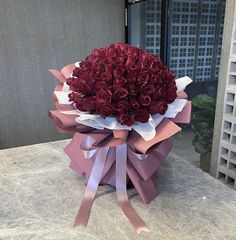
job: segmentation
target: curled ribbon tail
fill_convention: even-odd
[[[116,146],[116,190],[118,201],[119,204],[122,210],[129,220],[134,228],[135,228],[136,232],[139,233],[143,231],[149,232],[148,226],[146,224],[137,213],[133,207],[131,205],[128,199],[126,185],[127,165],[127,144],[125,143],[120,145]]]
[[[107,147],[103,147],[105,148],[100,148],[97,153],[95,161],[85,190],[83,198],[81,203],[80,208],[74,223],[74,226],[82,226],[86,227],[89,217],[92,206],[96,193],[99,184],[105,165],[108,152],[109,148]]]

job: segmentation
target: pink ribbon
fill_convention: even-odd
[[[104,168],[108,151],[109,148],[102,148],[98,150],[94,164],[92,170],[89,180],[86,187],[79,211],[75,220],[74,226],[78,225],[86,227],[89,217],[92,206],[96,193]]]
[[[94,146],[95,143],[100,143],[96,141],[96,137],[92,138],[87,135],[80,145],[82,151],[85,158],[90,158],[96,156],[92,169],[78,213],[75,220],[74,226],[82,226],[86,227],[88,222],[89,217],[93,202],[95,198],[96,192],[103,173],[109,150],[111,147],[115,148],[116,168],[116,189],[118,202],[120,207],[131,223],[138,234],[142,231],[149,231],[149,230],[146,224],[140,217],[131,205],[128,199],[126,187],[127,179],[126,180],[127,170],[127,144],[125,143],[127,135],[127,131],[118,131],[113,134],[118,138],[109,139],[106,147],[101,147],[97,149]],[[104,141],[104,139],[101,140]]]
[[[116,191],[119,205],[133,226],[137,233],[139,233],[143,231],[145,231],[149,232],[149,230],[146,224],[137,213],[133,207],[131,205],[128,199],[126,185],[126,178],[127,172],[126,174],[127,168],[127,144],[123,143],[125,144],[119,145],[116,148]]]

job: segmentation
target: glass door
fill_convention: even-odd
[[[130,0],[128,6],[128,43],[144,49],[151,53],[160,56],[160,48],[161,26],[161,0],[135,1]]]

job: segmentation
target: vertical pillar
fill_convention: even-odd
[[[216,108],[215,121],[211,165],[211,174],[224,182],[228,185],[236,189],[236,4],[235,0],[226,0],[226,9],[224,27],[222,51],[220,67],[220,71],[218,85],[217,104]]]

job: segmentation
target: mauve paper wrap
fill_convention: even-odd
[[[172,144],[169,138],[182,129],[174,123],[189,123],[191,116],[191,101],[188,101],[182,111],[178,113],[173,119],[164,118],[156,128],[156,136],[152,139],[146,142],[136,131],[120,130],[99,130],[81,124],[76,121],[76,115],[70,115],[64,114],[60,111],[71,110],[75,108],[71,105],[67,105],[59,104],[54,93],[53,100],[58,110],[49,111],[49,115],[54,122],[57,129],[61,132],[74,132],[74,137],[65,150],[70,159],[70,168],[83,176],[86,185],[85,194],[78,214],[76,218],[75,225],[82,225],[86,226],[98,184],[107,184],[116,187],[119,205],[134,227],[137,232],[148,230],[147,226],[134,210],[130,204],[126,192],[126,183],[130,180],[144,203],[150,202],[157,194],[157,174],[160,166],[166,158],[171,149]],[[54,70],[49,70],[60,82],[56,87],[55,91],[60,91],[66,78],[71,74],[75,66],[74,64],[70,64],[60,71]],[[178,98],[186,100],[187,96],[184,91],[178,91]]]

